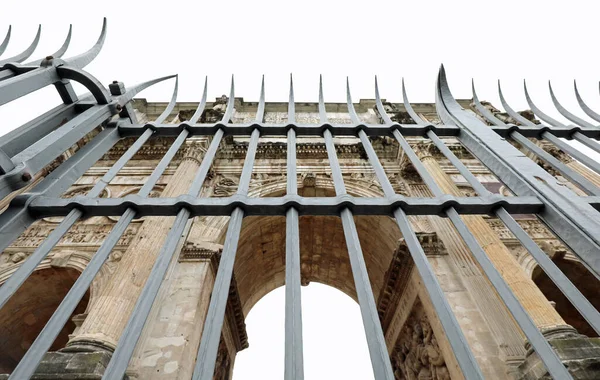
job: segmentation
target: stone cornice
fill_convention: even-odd
[[[410,280],[412,271],[414,266],[414,262],[407,247],[405,240],[401,238],[398,243],[387,271],[384,278],[383,286],[377,300],[377,309],[384,333],[387,331],[393,319],[402,296]],[[448,254],[444,245],[435,232],[417,232],[416,234],[424,251],[427,256],[438,256]]]
[[[377,305],[377,309],[384,333],[389,327],[395,313],[396,308],[404,290],[409,282],[414,263],[411,257],[405,242],[401,239],[398,244],[384,278],[383,286],[378,297]]]

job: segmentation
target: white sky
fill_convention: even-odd
[[[577,78],[581,95],[594,110],[600,111],[598,88],[597,5],[589,1],[398,1],[238,1],[193,2],[177,0],[163,2],[108,0],[93,2],[63,0],[59,2],[3,0],[0,15],[0,40],[9,24],[13,24],[13,38],[2,59],[17,54],[30,44],[39,23],[43,24],[41,43],[32,58],[41,58],[57,50],[66,35],[70,22],[74,27],[72,43],[65,58],[86,50],[97,40],[103,16],[108,17],[108,35],[103,51],[86,69],[105,84],[117,79],[130,85],[159,76],[176,73],[180,75],[180,101],[200,101],[204,75],[209,77],[209,100],[228,92],[231,73],[236,74],[236,96],[257,101],[261,75],[266,74],[266,101],[287,101],[289,72],[294,72],[296,101],[317,101],[319,73],[324,75],[325,101],[345,103],[345,77],[350,75],[353,99],[373,98],[373,75],[379,75],[381,96],[392,101],[401,101],[400,80],[405,76],[410,100],[414,102],[434,102],[434,82],[441,62],[445,64],[453,94],[459,98],[471,98],[470,79],[475,79],[480,99],[490,101],[500,109],[495,80],[501,79],[508,102],[517,110],[528,108],[522,90],[522,79],[527,78],[533,100],[543,110],[559,120],[564,120],[551,104],[546,81],[551,78],[557,96],[567,109],[588,120],[578,107],[573,93],[572,80]],[[357,367],[370,368],[357,304],[338,292],[313,285],[303,289],[307,379],[365,378]],[[278,289],[259,302],[248,318],[250,349],[238,356],[235,379],[282,379],[283,362],[283,289]],[[0,108],[0,136],[59,103],[52,87]],[[155,86],[140,95],[151,101],[168,101],[172,87],[171,82]],[[322,333],[324,325],[331,334],[338,328],[345,333],[332,342],[313,343],[330,335]],[[336,361],[335,368],[356,366],[345,376],[324,373]],[[274,338],[270,351],[260,344]],[[322,354],[316,349],[328,347]]]

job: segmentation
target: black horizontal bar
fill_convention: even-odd
[[[250,135],[255,128],[261,132],[261,136],[287,136],[287,131],[291,129],[296,131],[297,136],[309,136],[322,137],[324,131],[328,129],[337,136],[349,136],[356,137],[358,131],[363,130],[370,136],[389,136],[395,129],[407,136],[425,136],[427,131],[432,130],[441,136],[456,136],[459,132],[459,128],[455,126],[433,125],[400,124],[396,123],[390,124],[333,124],[329,123],[307,124],[290,123],[286,124],[249,123],[233,124],[228,123],[190,124],[184,122],[179,124],[142,124],[122,126],[119,130],[123,137],[138,136],[147,128],[156,129],[156,136],[177,136],[182,130],[186,129],[193,135],[201,135],[212,136],[217,130],[222,129],[226,135]]]
[[[218,129],[222,129],[226,135],[250,135],[254,129],[259,129],[262,136],[286,136],[289,129],[295,129],[297,136],[322,136],[324,130],[329,129],[336,136],[356,136],[361,129],[369,136],[388,136],[395,130],[399,130],[403,136],[419,136],[426,137],[428,132],[432,131],[441,137],[456,136],[460,133],[460,127],[450,125],[390,124],[332,124],[328,123],[310,124],[302,124],[292,123],[284,124],[250,123],[241,124],[217,123],[189,124],[185,122],[178,124],[144,124],[126,125],[118,128],[123,137],[140,136],[146,128],[156,129],[156,136],[177,136],[182,130],[187,129],[191,135],[213,135]],[[527,126],[491,126],[490,129],[505,138],[516,131],[529,138],[541,138],[543,133],[547,132],[557,137],[571,139],[576,132],[591,138],[600,139],[600,129],[580,127],[572,125],[561,127],[549,127],[545,125]]]
[[[398,195],[387,198],[369,198],[353,197],[346,194],[334,197],[306,197],[291,195],[275,198],[253,198],[238,194],[231,197],[215,198],[200,198],[184,195],[174,198],[147,198],[136,195],[129,195],[123,198],[100,198],[78,197],[67,199],[39,196],[34,196],[29,205],[29,211],[38,218],[67,215],[72,209],[82,210],[86,216],[119,216],[129,208],[136,210],[136,216],[174,216],[182,209],[190,210],[191,216],[230,215],[233,210],[240,208],[244,211],[244,215],[285,215],[290,206],[296,208],[300,215],[339,215],[342,209],[349,208],[355,215],[392,215],[397,208],[401,208],[407,215],[434,215],[445,216],[446,209],[453,207],[461,214],[491,214],[497,207],[504,207],[509,213],[528,214],[538,213],[544,205],[534,197],[505,197],[498,195],[492,195],[481,197],[456,197],[449,195],[434,198],[406,197]]]

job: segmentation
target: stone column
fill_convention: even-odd
[[[98,348],[113,351],[126,324],[147,279],[158,254],[174,221],[175,217],[147,217],[139,229],[137,234],[129,246],[111,278],[119,280],[109,282],[98,297],[97,301],[80,328],[79,333],[68,343],[68,347],[76,348],[80,350],[94,350]],[[199,144],[185,147],[183,158],[175,173],[166,186],[160,197],[174,197],[186,193],[199,167],[203,150]]]
[[[550,333],[554,331],[568,329],[574,332],[573,328],[567,325],[536,285],[527,275],[510,252],[483,217],[476,215],[464,215],[463,219],[470,230],[520,302],[529,314],[538,328],[543,332]],[[417,151],[425,167],[445,193],[457,196],[464,196],[449,176],[445,173],[431,153],[432,144],[422,144]]]

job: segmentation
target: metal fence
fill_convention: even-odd
[[[534,213],[567,245],[596,277],[600,274],[600,213],[600,188],[537,146],[530,138],[545,139],[600,174],[600,165],[562,139],[573,139],[600,153],[600,129],[565,110],[551,93],[558,111],[575,124],[565,126],[538,110],[524,89],[532,111],[546,123],[537,125],[513,111],[499,92],[505,109],[521,125],[507,125],[484,108],[473,93],[476,107],[493,125],[489,126],[459,105],[450,92],[443,66],[439,73],[435,92],[437,112],[442,122],[438,126],[425,121],[412,109],[403,86],[404,106],[416,124],[397,124],[386,113],[375,81],[376,107],[384,122],[376,125],[363,124],[355,111],[347,84],[347,106],[353,124],[333,124],[328,122],[321,82],[319,89],[319,124],[296,123],[293,84],[290,80],[287,124],[264,124],[265,102],[263,80],[255,123],[229,124],[234,108],[234,88],[233,79],[226,111],[219,123],[198,123],[206,104],[206,82],[201,103],[190,120],[177,124],[164,123],[175,105],[178,84],[165,111],[151,123],[139,124],[130,103],[137,92],[169,77],[156,79],[127,89],[120,81],[106,87],[83,69],[99,52],[106,36],[106,19],[98,42],[87,52],[65,60],[60,58],[68,47],[71,33],[59,51],[41,60],[20,64],[33,53],[40,35],[22,54],[0,61],[0,106],[50,84],[55,86],[64,103],[0,138],[0,200],[31,183],[32,177],[98,125],[102,131],[26,193],[15,197],[0,218],[0,251],[5,250],[30,224],[45,216],[65,217],[0,289],[0,307],[4,306],[66,232],[84,216],[121,216],[112,230],[9,378],[29,379],[131,221],[144,215],[177,216],[103,377],[105,379],[122,379],[188,219],[197,216],[229,215],[230,219],[192,379],[212,380],[243,217],[251,215],[286,215],[286,256],[285,379],[303,379],[302,331],[300,293],[299,215],[336,215],[341,218],[375,378],[394,379],[353,215],[383,215],[395,218],[463,374],[469,379],[482,378],[482,374],[407,216],[412,215],[440,215],[450,220],[552,376],[563,380],[572,377],[459,215],[463,214],[488,214],[497,216],[525,247],[596,332],[600,333],[600,314],[513,218],[512,214]],[[287,195],[274,198],[249,198],[248,192],[259,136],[287,136]],[[297,195],[296,140],[305,136],[323,136],[326,145],[336,196],[308,198]],[[100,199],[101,192],[149,138],[159,136],[177,137],[138,194],[119,199]],[[251,137],[236,195],[224,198],[207,198],[198,196],[222,139],[229,135]],[[213,138],[188,193],[176,198],[148,198],[149,193],[187,138],[202,135]],[[333,136],[358,136],[384,192],[383,198],[352,197],[346,191],[333,140]],[[393,136],[434,196],[429,198],[405,197],[395,193],[369,139],[375,136]],[[475,197],[457,197],[443,193],[404,137],[419,136],[430,140],[479,194]],[[123,137],[138,138],[87,195],[63,200],[59,196]],[[490,193],[439,138],[449,136],[457,139],[515,194],[512,198]],[[587,193],[579,197],[505,140],[514,139]],[[599,123],[600,115],[589,108],[576,91],[581,109]],[[77,97],[70,81],[81,83],[90,93]],[[6,48],[11,30],[0,47],[0,55]]]

